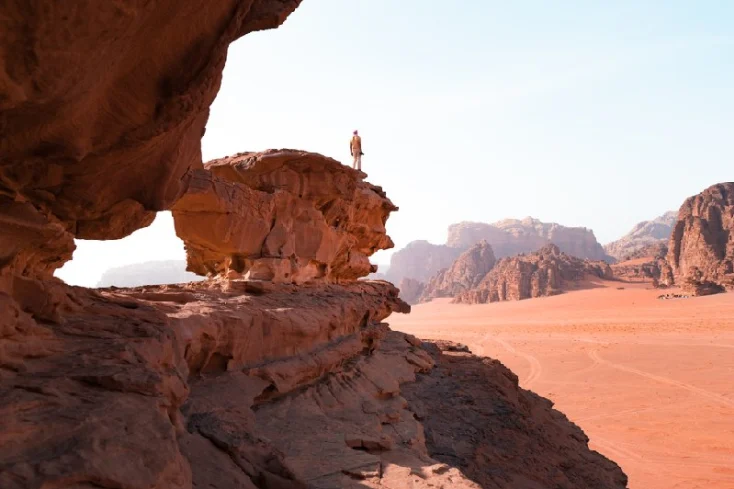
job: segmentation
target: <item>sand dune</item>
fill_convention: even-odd
[[[454,305],[443,299],[413,307],[413,314],[391,316],[391,327],[425,338],[448,339],[465,343],[475,352],[499,359],[519,375],[521,385],[553,400],[561,411],[585,430],[593,448],[617,461],[630,477],[630,489],[734,489],[734,294],[675,300],[657,300],[658,292],[643,284],[626,284],[597,282],[596,287],[547,298],[483,305]]]

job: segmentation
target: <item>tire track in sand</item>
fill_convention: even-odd
[[[732,408],[734,408],[734,400],[728,398],[695,386],[633,368],[620,364],[609,361],[600,356],[598,350],[592,350],[587,353],[593,360],[612,368],[637,375],[657,382],[673,386],[678,387],[692,393]]]
[[[524,352],[518,351],[510,344],[498,337],[493,337],[492,339],[502,346],[507,351],[526,360],[530,366],[530,371],[527,377],[523,383],[523,388],[528,389],[540,378],[543,371],[542,365],[537,358]]]

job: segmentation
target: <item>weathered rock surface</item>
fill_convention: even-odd
[[[526,255],[521,255],[501,259],[476,287],[458,295],[454,301],[458,303],[484,303],[511,300],[518,300],[559,294],[568,289],[583,286],[582,282],[591,277],[606,279],[612,279],[612,270],[607,263],[600,261],[594,262],[573,257],[561,252],[556,245],[547,245],[537,252]]]
[[[401,391],[423,425],[428,454],[446,464],[457,468],[485,489],[565,487],[576,488],[626,487],[627,479],[618,466],[597,453],[586,451],[588,439],[581,429],[567,420],[563,414],[553,409],[550,401],[518,387],[518,378],[498,361],[474,356],[455,344],[440,342],[424,344],[438,366],[426,373],[419,374],[417,382],[405,385]]]
[[[212,281],[184,285],[94,291],[69,287],[80,309],[55,325],[35,322],[24,312],[15,311],[12,328],[5,326],[0,351],[0,429],[4,450],[0,451],[0,487],[12,489],[92,487],[153,488],[215,488],[483,487],[483,467],[491,468],[497,479],[522,481],[519,460],[534,461],[533,481],[546,472],[549,483],[567,478],[573,487],[623,488],[623,475],[613,464],[588,449],[584,435],[561,415],[551,410],[550,403],[518,388],[515,376],[488,360],[470,360],[492,367],[476,376],[450,378],[443,369],[438,375],[429,374],[435,362],[414,338],[391,332],[382,321],[392,312],[409,310],[390,283],[361,281],[340,285],[318,284],[297,286],[256,281]],[[446,431],[428,422],[440,415],[439,400],[459,387],[480,395]],[[477,449],[488,458],[464,459],[469,433],[483,433]],[[425,386],[419,383],[407,398],[400,393],[419,371],[428,374]],[[439,447],[448,443],[460,451],[449,454]],[[501,433],[502,443],[493,443],[490,433]]]
[[[104,487],[143,488],[187,488],[202,475],[198,471],[214,472],[211,459],[197,460],[185,454],[219,453],[222,460],[240,467],[234,471],[246,484],[234,487],[283,487],[262,481],[295,479],[274,447],[252,432],[252,402],[282,395],[337,370],[342,362],[373,348],[386,331],[380,323],[392,310],[407,311],[391,284],[361,282],[345,286],[295,287],[262,283],[234,282],[96,292],[82,289],[68,289],[79,305],[78,312],[65,315],[62,323],[52,325],[35,322],[20,310],[4,325],[0,348],[0,427],[3,448],[0,452],[0,488],[15,489],[50,487],[90,487],[103,481]]]
[[[643,221],[635,225],[630,232],[618,240],[604,245],[604,249],[607,254],[620,261],[625,261],[649,255],[650,250],[655,246],[666,246],[671,235],[672,230],[677,218],[677,212],[671,211],[649,221]]]
[[[593,260],[614,261],[611,257],[607,256],[590,229],[568,227],[553,223],[545,223],[529,217],[521,220],[509,219],[490,224],[473,222],[462,222],[449,226],[447,244],[437,245],[422,241],[415,241],[393,254],[387,276],[388,280],[398,284],[403,278],[412,278],[425,283],[439,271],[450,266],[461,253],[483,240],[491,246],[497,259],[500,258],[533,252],[551,243],[557,245],[563,252],[575,257]]]
[[[709,281],[702,280],[691,277],[687,277],[684,281],[681,287],[683,292],[691,296],[703,296],[716,294],[726,292],[726,288],[722,285]]]
[[[249,32],[276,27],[300,4],[300,0],[226,0],[221,2],[164,0],[156,2],[77,2],[72,6],[49,0],[34,1],[13,0],[0,4],[2,27],[0,54],[0,290],[14,296],[16,290],[34,288],[38,293],[45,283],[41,280],[71,258],[74,237],[86,239],[119,239],[152,222],[155,211],[168,209],[187,188],[189,170],[201,167],[200,143],[212,101],[218,91],[229,43]]]
[[[416,280],[408,278],[405,278],[399,283],[400,297],[409,304],[416,304],[423,293],[425,288],[425,284]]]
[[[477,286],[496,264],[496,259],[491,246],[486,241],[482,240],[460,255],[450,267],[440,271],[428,281],[419,299],[422,303],[436,298],[445,297],[454,297]]]
[[[380,188],[363,181],[364,174],[318,154],[291,150],[273,150],[260,153],[243,153],[207,163],[206,169],[193,171],[191,187],[172,209],[177,234],[185,243],[189,270],[202,275],[219,275],[298,283],[314,280],[334,281],[357,279],[377,270],[367,259],[377,250],[390,248],[394,245],[385,232],[385,224],[390,212],[397,210]]]
[[[390,331],[382,321],[392,313],[410,310],[390,283],[353,280],[373,270],[365,257],[392,244],[384,232],[385,218],[394,208],[381,190],[361,181],[361,175],[319,155],[290,151],[243,154],[201,167],[200,141],[211,103],[217,91],[228,44],[245,33],[280,25],[300,0],[257,0],[125,2],[29,2],[11,0],[0,5],[3,22],[0,71],[0,485],[4,489],[199,489],[369,487],[479,488],[481,460],[467,462],[476,477],[435,459],[424,438],[424,428],[400,387],[432,369],[435,361],[415,338]],[[187,239],[190,268],[217,277],[195,284],[95,291],[70,287],[51,276],[71,256],[74,238],[118,239],[151,222],[155,211],[172,207],[187,192],[176,208],[178,232]],[[550,475],[545,485],[565,482],[558,474],[572,474],[566,487],[622,488],[621,476],[605,480],[610,463],[592,453],[583,439],[557,448],[576,464],[570,468],[551,457],[541,460],[527,454],[546,453],[547,433],[574,432],[562,416],[547,416],[548,402],[524,395],[522,402],[491,413],[495,421],[518,434],[513,456],[533,461]],[[504,392],[518,398],[516,379]],[[484,407],[466,419],[485,419]],[[453,424],[462,435],[474,426]],[[233,279],[242,275],[269,281]]]
[[[727,182],[711,186],[701,193],[686,200],[681,207],[670,239],[667,260],[670,265],[676,282],[690,284],[692,280],[701,283],[709,282],[729,288],[734,288],[734,182]]]
[[[611,265],[612,272],[616,279],[634,282],[639,281],[647,281],[652,282],[655,286],[659,285],[670,268],[665,258],[668,252],[667,245],[662,242],[657,242],[637,249],[629,255],[624,260]]]

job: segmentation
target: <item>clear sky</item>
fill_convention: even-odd
[[[513,2],[489,0],[305,0],[280,29],[248,35],[231,46],[221,91],[214,103],[203,144],[204,159],[270,148],[293,148],[319,152],[349,164],[348,141],[354,128],[361,132],[365,154],[362,165],[371,182],[381,185],[401,210],[390,219],[387,229],[399,248],[414,239],[444,242],[448,224],[464,220],[492,222],[503,218],[532,216],[545,221],[592,228],[602,244],[620,237],[636,223],[678,208],[685,198],[734,175],[734,1],[618,0],[520,0]],[[94,285],[104,269],[122,264],[184,257],[182,243],[174,236],[170,214],[163,212],[152,226],[118,242],[80,242],[74,260],[58,274],[71,283]],[[376,255],[377,263],[389,262],[388,252]]]

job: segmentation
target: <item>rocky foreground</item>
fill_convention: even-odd
[[[217,93],[229,43],[248,32],[276,27],[301,3],[297,0],[106,2],[83,2],[72,8],[43,0],[0,4],[4,35],[0,128],[0,486],[4,489],[179,489],[405,487],[505,487],[624,488],[627,479],[617,465],[589,449],[585,435],[545,400],[519,388],[515,377],[498,363],[465,353],[444,353],[409,336],[391,331],[384,321],[391,313],[409,311],[391,283],[357,281],[374,270],[367,257],[392,245],[384,223],[396,208],[380,188],[363,181],[364,175],[318,154],[287,150],[246,153],[202,165],[200,143],[211,103]],[[71,257],[75,239],[119,239],[151,223],[156,211],[172,209],[177,232],[186,244],[188,269],[209,279],[186,285],[94,290],[70,287],[52,276]]]
[[[393,286],[384,282],[357,282],[347,285],[295,285],[238,280],[130,289],[100,290],[66,289],[78,309],[58,324],[40,323],[13,307],[14,330],[5,330],[2,355],[0,487],[11,489],[51,487],[200,488],[497,487],[581,487],[623,488],[627,479],[616,465],[588,448],[586,436],[546,400],[518,387],[517,378],[499,363],[463,352],[439,353],[436,347],[390,330],[383,320],[393,311],[408,312]]]
[[[627,479],[617,465],[588,448],[588,438],[546,400],[519,388],[516,377],[497,362],[473,356],[467,351],[441,353],[439,348],[391,330],[384,321],[392,312],[410,312],[390,282],[356,280],[374,270],[367,259],[375,250],[391,246],[383,225],[395,207],[380,189],[362,181],[364,175],[318,154],[282,150],[239,156],[194,172],[190,189],[173,208],[176,228],[187,247],[189,269],[209,275],[208,281],[177,285],[91,290],[67,286],[50,276],[16,277],[12,294],[0,294],[3,310],[0,349],[0,486],[7,489],[112,487],[128,489],[209,488],[518,487],[538,486],[624,488]]]

